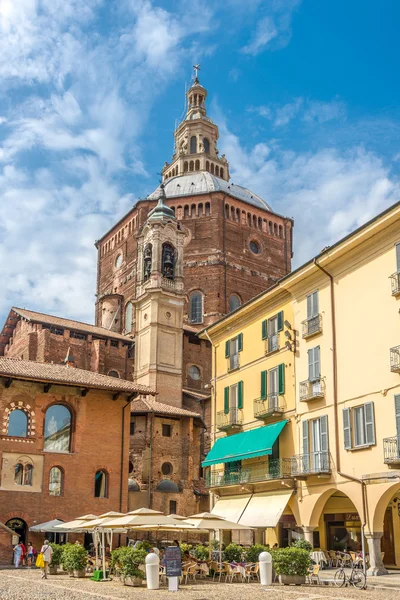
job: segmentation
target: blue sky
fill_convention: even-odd
[[[399,172],[400,166],[400,81],[398,75],[400,4],[395,0],[246,0],[225,0],[218,9],[212,1],[87,0],[0,0],[0,274],[1,278],[0,317],[2,322],[11,304],[92,321],[95,288],[96,252],[93,244],[133,203],[157,187],[159,169],[172,154],[174,122],[182,116],[185,86],[190,84],[193,62],[201,62],[200,80],[209,92],[208,112],[220,127],[219,147],[229,160],[233,182],[247,186],[265,198],[276,211],[295,218],[295,267],[400,198]]]

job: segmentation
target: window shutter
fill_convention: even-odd
[[[285,392],[285,367],[284,363],[278,365],[278,393],[282,396]]]
[[[262,321],[262,338],[263,340],[267,338],[268,334],[267,329],[267,320],[263,320],[265,321]]]
[[[230,357],[230,340],[229,340],[225,342],[225,357],[228,358]]]
[[[321,373],[320,366],[320,346],[318,346],[314,348],[314,377],[316,378],[320,378]]]
[[[314,348],[308,350],[308,377],[309,381],[310,381],[314,380],[315,376],[314,375]]]
[[[400,243],[398,243],[395,245],[396,253],[396,264],[397,272],[400,272]]]
[[[239,381],[237,385],[238,393],[238,409],[243,409],[243,381]]]
[[[283,329],[283,323],[284,315],[283,311],[280,311],[277,316],[277,329],[278,331],[282,331]]]
[[[313,304],[312,300],[312,296],[311,294],[307,296],[307,317],[309,320],[312,316],[312,304]]]
[[[375,445],[375,434],[374,411],[374,402],[369,402],[364,405],[365,424],[366,440],[366,444],[371,445]]]
[[[347,451],[348,450],[352,448],[351,432],[350,409],[346,408],[347,409],[343,409],[343,420],[344,442],[344,447]]]
[[[329,449],[328,430],[328,415],[324,415],[320,417],[320,442],[321,452],[327,453]]]
[[[394,397],[395,403],[395,412],[396,424],[397,436],[400,437],[400,395],[395,395],[395,399]]]
[[[224,388],[224,413],[227,414],[229,413],[229,386],[228,386]]]
[[[308,454],[309,452],[309,424],[308,420],[304,420],[303,422],[302,420],[302,446],[303,454]]]
[[[261,399],[265,400],[267,397],[267,372],[266,370],[261,372]]]
[[[238,336],[238,352],[241,352],[243,349],[243,335],[241,332]]]

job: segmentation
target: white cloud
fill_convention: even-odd
[[[245,54],[255,56],[267,49],[276,49],[285,47],[289,43],[291,36],[291,27],[292,13],[300,4],[302,0],[272,0],[271,2],[262,5],[263,11],[267,14],[261,18],[257,19],[254,31],[249,41],[241,50]],[[259,3],[257,2],[257,9]]]
[[[275,127],[287,126],[290,122],[297,118],[311,124],[315,123],[322,124],[332,120],[344,119],[346,116],[346,108],[344,103],[338,100],[334,100],[327,102],[310,100],[299,97],[288,103],[281,106],[275,105],[269,105],[253,106],[248,109],[251,112],[257,113],[258,115],[271,121]]]
[[[303,102],[303,98],[297,98],[294,102],[285,104],[285,105],[276,109],[275,117],[274,121],[274,125],[279,127],[288,124],[291,120],[297,116],[302,106]]]
[[[258,22],[253,36],[249,43],[242,48],[242,52],[246,54],[256,55],[260,53],[272,40],[278,36],[279,31],[271,17],[266,17]]]
[[[321,123],[337,119],[343,119],[346,115],[346,109],[344,103],[335,99],[334,101],[328,102],[315,101],[309,102],[304,112],[303,118],[305,121]]]

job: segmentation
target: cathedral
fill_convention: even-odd
[[[231,181],[228,158],[218,150],[219,129],[208,115],[206,107],[207,91],[200,83],[196,72],[194,82],[188,91],[186,115],[174,132],[175,148],[171,161],[164,164],[161,184],[148,197],[138,200],[127,214],[96,242],[98,256],[95,325],[13,307],[0,334],[0,355],[30,361],[73,365],[77,368],[131,381],[139,388],[156,390],[156,397],[140,396],[132,401],[130,411],[129,457],[125,482],[128,490],[127,510],[143,506],[186,515],[208,509],[208,495],[203,484],[201,464],[210,446],[211,343],[196,336],[199,331],[265,290],[291,270],[293,220],[274,212],[268,203],[257,194]]]

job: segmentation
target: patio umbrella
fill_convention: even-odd
[[[58,519],[53,519],[53,520],[40,524],[30,527],[29,530],[33,532],[39,532],[64,533],[66,530],[62,527],[66,524]]]
[[[88,522],[98,518],[95,514],[88,514],[71,521],[55,526],[55,531],[60,531],[60,529],[66,530],[75,530],[80,529],[83,531],[85,528],[85,524]]]
[[[170,517],[165,516],[162,512],[146,508],[140,508],[125,515],[108,521],[106,526],[113,529],[117,529],[121,528],[130,529],[142,526],[152,526],[156,528],[161,526],[174,524],[178,525],[180,521],[174,519]]]

